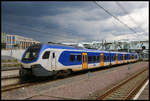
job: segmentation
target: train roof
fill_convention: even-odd
[[[59,44],[61,45],[53,44],[43,44],[43,47],[48,48],[62,49],[76,50],[84,51],[95,52],[99,52],[110,53],[108,52],[115,53],[122,53],[127,54],[130,52],[125,52],[111,51],[104,51],[93,49],[87,49],[80,47],[71,46],[65,45],[63,45]]]

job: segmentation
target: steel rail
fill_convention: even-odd
[[[103,94],[96,99],[98,100],[102,100],[109,96],[119,89],[120,88],[126,84],[130,81],[137,77],[141,74],[147,70],[149,69],[147,68],[143,69],[145,70],[140,71],[137,73],[128,78],[116,85],[109,89],[105,92],[103,93],[105,94]],[[136,91],[137,93],[138,87],[140,87],[143,83],[144,82],[146,81],[148,77],[146,77],[143,82],[142,82],[137,86],[132,89],[132,91],[130,91],[130,93],[124,97],[120,99],[125,99],[123,100],[130,99],[134,94],[135,96]]]

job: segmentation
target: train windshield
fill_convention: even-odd
[[[36,60],[37,57],[41,47],[41,44],[37,44],[29,47],[24,55],[22,60],[25,61],[32,61]]]

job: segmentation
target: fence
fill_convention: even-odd
[[[10,56],[15,58],[19,60],[21,60],[21,58],[25,50],[26,49],[18,49],[14,50],[1,50],[1,56]]]

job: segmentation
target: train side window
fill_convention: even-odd
[[[107,60],[109,61],[109,56],[107,56]]]
[[[112,61],[116,60],[115,59],[115,56],[112,56]]]
[[[97,62],[100,62],[100,56],[97,56]]]
[[[113,60],[115,60],[116,56],[113,56]]]
[[[114,56],[114,60],[116,60],[116,56]]]
[[[106,61],[106,56],[104,56],[104,61]]]
[[[120,55],[120,59],[121,61],[121,57]]]
[[[42,57],[42,59],[48,59],[50,54],[50,51],[46,51]]]
[[[75,61],[75,55],[70,55],[70,61],[73,62]]]
[[[53,58],[55,58],[55,53],[53,53]]]
[[[93,56],[93,62],[96,62],[96,56]]]
[[[81,55],[77,55],[77,61],[81,61]]]
[[[88,56],[88,63],[91,63],[92,61],[92,56]]]
[[[134,56],[132,56],[132,59],[134,59]]]

